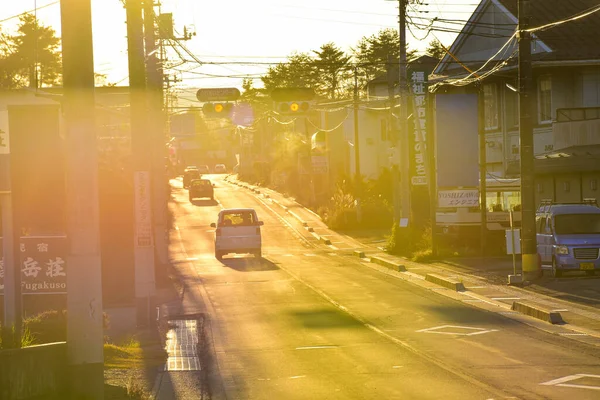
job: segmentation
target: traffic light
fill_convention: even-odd
[[[213,118],[230,118],[233,110],[233,103],[205,103],[203,106],[203,112],[206,117]]]
[[[277,110],[278,113],[287,115],[302,114],[308,112],[310,109],[310,103],[306,101],[292,101],[290,102],[284,102],[278,103]]]
[[[314,99],[315,93],[313,89],[309,88],[283,87],[285,88],[275,88],[271,93],[271,97],[275,104],[274,110],[279,114],[288,115],[302,114],[307,113],[310,109],[310,101]]]

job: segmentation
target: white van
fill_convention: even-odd
[[[215,256],[217,260],[222,260],[223,256],[229,253],[251,253],[257,258],[262,257],[262,243],[260,226],[264,225],[263,221],[259,221],[255,210],[250,208],[239,208],[235,209],[224,209],[219,212],[217,224],[212,222],[210,226],[215,228]]]

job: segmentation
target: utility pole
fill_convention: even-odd
[[[131,144],[134,168],[134,190],[135,212],[134,241],[135,291],[138,325],[147,326],[150,321],[150,314],[153,307],[153,299],[155,295],[154,247],[152,217],[151,164],[149,155],[152,154],[152,136],[148,135],[146,91],[146,79],[142,6],[142,0],[126,0],[130,100],[131,122]]]
[[[481,219],[480,234],[481,237],[480,248],[482,258],[485,254],[487,234],[487,170],[486,166],[487,162],[485,130],[484,100],[482,86],[478,84],[478,120],[479,142],[479,177],[480,183],[479,187],[480,195],[480,221]]]
[[[94,74],[91,5],[91,0],[61,0],[62,57],[64,90],[63,103],[67,134],[66,163],[67,233],[70,244],[68,259],[67,290],[67,336],[68,360],[71,388],[71,397],[75,399],[104,399],[103,317],[98,192],[98,165],[95,123]]]
[[[534,164],[533,139],[532,75],[531,52],[531,33],[527,31],[530,22],[529,7],[529,0],[519,0],[518,7],[518,46],[519,54],[518,59],[519,89],[520,166],[521,184],[522,218],[521,226],[522,256],[522,280],[537,278],[539,273],[536,239],[535,222]]]
[[[399,114],[399,134],[400,156],[400,196],[401,210],[399,224],[409,232],[410,226],[409,222],[410,214],[410,191],[409,162],[410,153],[408,146],[409,142],[408,137],[409,134],[407,116],[408,97],[407,88],[407,65],[406,42],[406,16],[407,0],[399,0],[399,25],[400,47],[399,52],[400,56],[399,65],[399,99],[400,103]]]
[[[362,186],[361,181],[360,158],[359,116],[359,101],[358,78],[358,65],[355,65],[354,70],[354,93],[353,110],[354,132],[354,145],[355,167],[355,173],[356,207],[357,212],[356,214],[358,224],[361,222],[361,206]]]
[[[154,0],[144,0],[144,30],[145,36],[148,106],[148,133],[151,137],[152,143],[151,161],[152,167],[152,197],[155,247],[155,268],[159,268],[162,276],[165,271],[168,261],[168,252],[166,236],[167,232],[167,180],[165,168],[165,135],[164,128],[165,124],[162,100],[163,95],[162,91],[163,85],[162,67],[158,59],[159,49],[156,44],[155,25]]]
[[[392,148],[394,151],[390,156],[391,163],[390,163],[392,175],[393,214],[394,224],[398,224],[400,217],[400,210],[401,206],[400,201],[399,180],[400,180],[397,148],[398,144],[398,125],[393,112],[396,104],[395,97],[395,92],[396,82],[398,78],[398,71],[395,70],[394,65],[399,62],[390,55],[388,55],[387,74],[388,83],[389,113],[389,122],[388,130],[390,137]]]

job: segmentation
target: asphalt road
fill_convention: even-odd
[[[216,202],[200,200],[191,205],[180,182],[172,180],[179,250],[172,254],[193,292],[185,307],[185,312],[204,312],[210,315],[217,380],[213,381],[213,398],[249,399],[597,399],[600,395],[600,349],[553,335],[494,313],[472,307],[465,301],[457,301],[369,268],[357,259],[310,240],[267,203],[240,188],[221,181],[224,176],[214,176]],[[214,258],[213,231],[210,227],[221,207],[254,207],[263,222],[263,260],[257,260],[250,256],[226,256],[222,264]]]

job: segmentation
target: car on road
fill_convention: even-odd
[[[200,165],[198,168],[199,172],[202,174],[209,174],[210,172],[210,167],[209,169],[208,165]]]
[[[183,187],[187,189],[193,179],[200,179],[202,175],[201,174],[197,167],[193,166],[189,166],[184,170],[183,179]]]
[[[551,265],[553,277],[560,277],[564,271],[584,271],[588,275],[593,275],[600,270],[600,209],[594,199],[580,203],[564,203],[542,202],[536,213],[536,229],[537,249],[543,265]]]
[[[209,198],[214,201],[214,189],[212,184],[210,180],[206,179],[195,179],[191,181],[189,189],[189,201],[191,202],[197,198]]]
[[[218,174],[227,173],[227,169],[225,165],[223,164],[216,164],[214,170],[214,172]]]
[[[259,221],[255,210],[251,208],[232,208],[219,211],[217,223],[211,223],[211,227],[215,228],[215,256],[217,260],[222,260],[223,256],[230,253],[236,253],[241,254],[248,253],[252,254],[257,258],[262,258],[262,249],[261,226],[263,226],[263,221]]]

